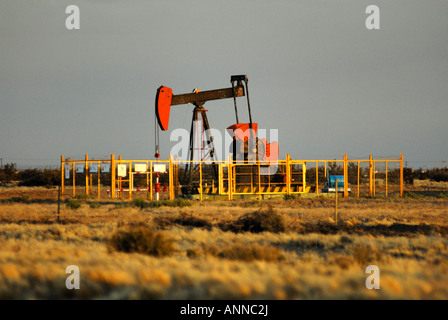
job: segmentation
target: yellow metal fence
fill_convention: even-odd
[[[361,192],[360,173],[361,165],[368,165],[368,193],[371,197],[376,195],[377,186],[375,177],[377,164],[381,163],[385,165],[384,193],[386,197],[390,194],[391,184],[388,179],[388,173],[391,163],[399,164],[399,183],[394,185],[401,198],[404,190],[403,177],[403,154],[399,159],[374,159],[371,154],[368,159],[349,159],[345,154],[342,160],[292,160],[288,154],[285,160],[278,160],[275,167],[271,167],[267,164],[261,162],[247,163],[234,163],[230,156],[227,161],[199,162],[195,172],[194,189],[200,200],[206,195],[219,195],[231,200],[236,196],[245,195],[258,195],[259,200],[265,195],[321,194],[319,178],[319,169],[323,170],[326,178],[328,163],[335,163],[342,166],[344,179],[343,188],[343,196],[348,198],[349,190],[359,198]],[[125,160],[112,154],[108,160],[89,160],[87,153],[84,160],[65,159],[61,154],[61,192],[62,196],[70,187],[72,196],[76,196],[77,191],[90,196],[96,195],[98,199],[103,197],[133,199],[134,195],[154,200],[154,195],[158,188],[156,180],[160,178],[163,193],[165,198],[172,200],[182,192],[180,173],[182,169],[188,162],[175,160],[170,156],[168,160]],[[357,183],[350,189],[348,176],[350,163],[355,164],[352,168],[357,169]],[[307,164],[314,165],[315,183],[307,183]],[[217,176],[210,177],[210,167],[217,171]],[[108,170],[101,169],[104,164],[108,165]],[[166,170],[159,171],[161,165],[165,166]],[[103,185],[106,179],[108,185]]]

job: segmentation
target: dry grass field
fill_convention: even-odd
[[[215,201],[166,201],[160,205],[141,199],[130,202],[118,200],[99,201],[91,198],[66,199],[60,204],[61,215],[58,222],[56,215],[57,211],[56,191],[36,188],[19,188],[12,190],[1,189],[0,194],[0,299],[448,299],[448,197],[356,198],[339,199],[339,223],[334,222],[334,200],[328,198]],[[65,268],[70,265],[77,265],[80,271],[80,290],[68,290],[65,285],[68,275]],[[367,289],[365,283],[367,278],[366,267],[373,264],[378,266],[380,271],[380,289]]]

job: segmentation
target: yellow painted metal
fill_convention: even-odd
[[[400,197],[403,197],[404,186],[403,179],[403,155],[401,152],[400,157]]]
[[[388,180],[387,182],[388,178],[388,163],[386,159],[385,164],[385,196],[387,199],[388,193]]]
[[[268,185],[268,190],[271,190],[271,168],[269,165],[269,170]]]
[[[232,185],[233,178],[232,175],[233,168],[232,167],[232,157],[230,154],[228,157],[228,200],[233,200],[232,191],[233,186]]]
[[[202,179],[202,163],[199,163],[199,189],[200,197],[200,201],[204,200],[203,199],[202,190],[203,192]]]
[[[260,166],[260,162],[258,162],[258,196],[260,201],[261,199],[261,188],[262,190],[261,181]]]
[[[100,179],[100,162],[98,162],[97,165],[97,189],[98,199],[100,199],[100,194],[101,196],[100,189],[100,184],[101,186]]]
[[[151,202],[153,199],[153,165],[151,161],[150,164],[150,191],[149,189],[150,197]]]
[[[236,194],[236,165],[232,164],[232,200],[233,198],[233,194]]]
[[[343,166],[344,172],[344,198],[347,198],[348,196],[348,167],[347,154],[344,154],[344,168]]]
[[[146,193],[148,199],[149,197],[149,179],[148,160],[146,163]]]
[[[286,187],[287,195],[290,195],[291,191],[290,184],[291,186],[291,171],[290,156],[288,153],[286,156]]]
[[[223,194],[224,187],[223,186],[223,166],[222,164],[218,164],[218,194],[221,195]]]
[[[121,198],[122,196],[122,180],[123,180],[121,176],[118,176],[118,197]],[[120,154],[118,157],[118,163],[116,164],[122,164],[122,159]]]
[[[306,163],[304,162],[302,166],[302,178],[303,192],[306,192]]]
[[[116,175],[115,164],[115,158],[114,154],[111,154],[111,169],[110,167],[111,175],[111,198],[114,199],[115,197],[115,189],[116,183],[115,179]]]
[[[133,179],[134,177],[132,173],[132,162],[129,163],[128,172],[129,179],[128,183],[129,195],[129,200],[132,200],[132,195],[133,183]]]
[[[253,177],[253,172],[251,169],[251,174],[250,172],[251,180],[250,178],[251,184],[251,193],[254,193]]]
[[[315,162],[316,168],[316,194],[319,194],[319,163],[323,162],[326,169],[327,162],[342,162],[344,169],[344,176],[347,185],[344,184],[344,197],[348,194],[348,163],[356,161],[358,170],[357,185],[357,196],[360,196],[360,163],[369,161],[369,195],[375,195],[375,170],[376,162],[386,162],[386,197],[389,193],[388,172],[388,162],[400,162],[400,196],[403,196],[403,157],[400,153],[400,159],[388,159],[374,160],[371,154],[368,159],[348,160],[346,154],[343,160],[292,160],[288,154],[285,160],[278,160],[278,164],[284,174],[284,182],[275,182],[271,180],[272,176],[261,177],[261,167],[266,164],[260,163],[233,163],[231,155],[227,162],[221,161],[203,161],[199,170],[203,171],[202,165],[206,163],[214,163],[218,165],[219,174],[217,187],[213,185],[208,192],[228,195],[229,200],[233,200],[233,195],[256,194],[260,200],[263,194],[293,194],[308,193],[310,189],[306,184],[306,162]],[[123,182],[129,182],[129,200],[131,200],[134,185],[132,167],[134,162],[145,162],[148,168],[146,182],[148,196],[152,201],[153,195],[153,162],[169,164],[169,199],[175,199],[174,177],[175,173],[173,159],[165,160],[122,160],[121,155],[117,161],[111,153],[111,198],[117,198],[116,190],[117,186],[121,188]],[[98,197],[100,198],[101,188],[100,167],[101,161],[88,160],[88,154],[85,160],[65,160],[61,154],[61,188],[64,184],[65,165],[71,165],[73,173],[73,196],[76,196],[76,180],[75,165],[83,163],[86,168],[86,192],[91,192],[90,187],[93,187],[92,176],[88,170],[90,164],[98,164]],[[116,176],[116,163],[128,165],[129,181]],[[243,173],[236,169],[240,166],[252,166],[252,172]],[[240,176],[250,176],[252,181],[245,183],[237,182]],[[205,179],[201,171],[201,180],[200,189],[202,198],[204,192],[203,179]],[[224,165],[227,169],[227,178],[224,174]],[[228,190],[225,190],[225,181],[227,181]],[[176,160],[176,164],[187,162]],[[302,184],[298,183],[300,178],[302,174]],[[300,166],[302,170],[294,170]]]
[[[372,174],[373,178],[373,184],[372,182],[373,188],[373,195],[375,198],[376,192],[376,184],[375,177],[376,179],[375,174],[376,169],[375,166],[375,161],[373,161],[373,176]]]
[[[373,195],[372,178],[372,171],[373,165],[372,156],[370,153],[369,158],[369,196],[371,196]]]
[[[359,199],[360,187],[359,189],[360,185],[359,181],[360,179],[360,161],[357,161],[357,196]]]
[[[175,197],[174,192],[174,185],[173,180],[174,182],[173,173],[173,164],[172,157],[170,154],[169,159],[169,198],[170,200],[174,200]],[[201,200],[202,202],[202,199]]]
[[[324,161],[324,177],[327,178],[327,161]]]

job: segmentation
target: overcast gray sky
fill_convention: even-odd
[[[86,153],[95,158],[109,157],[111,153],[131,159],[154,159],[154,98],[159,85],[172,87],[174,94],[191,92],[193,88],[205,90],[229,87],[231,74],[246,74],[248,78],[253,120],[262,128],[279,128],[280,158],[289,153],[294,159],[341,159],[346,152],[349,158],[398,157],[401,152],[410,167],[440,167],[448,157],[447,103],[448,99],[448,2],[420,0],[384,1],[341,0],[273,1],[198,0],[168,1],[120,1],[2,0],[0,4],[0,156],[4,163],[15,162],[21,167],[58,164],[60,155],[82,159]],[[233,100],[207,102],[208,118],[212,127],[222,130],[235,122]],[[169,132],[161,132],[161,154],[166,158],[174,142],[169,142],[170,130],[180,127],[190,129],[192,106],[172,107]],[[72,3],[80,7],[80,30],[67,30],[65,8]],[[380,8],[380,30],[367,30],[365,8],[372,3]],[[240,121],[247,120],[246,100],[239,98]]]

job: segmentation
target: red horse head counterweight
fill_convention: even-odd
[[[162,86],[157,90],[156,101],[156,112],[157,120],[161,129],[164,131],[168,130],[170,112],[172,97],[172,89],[167,87]]]

